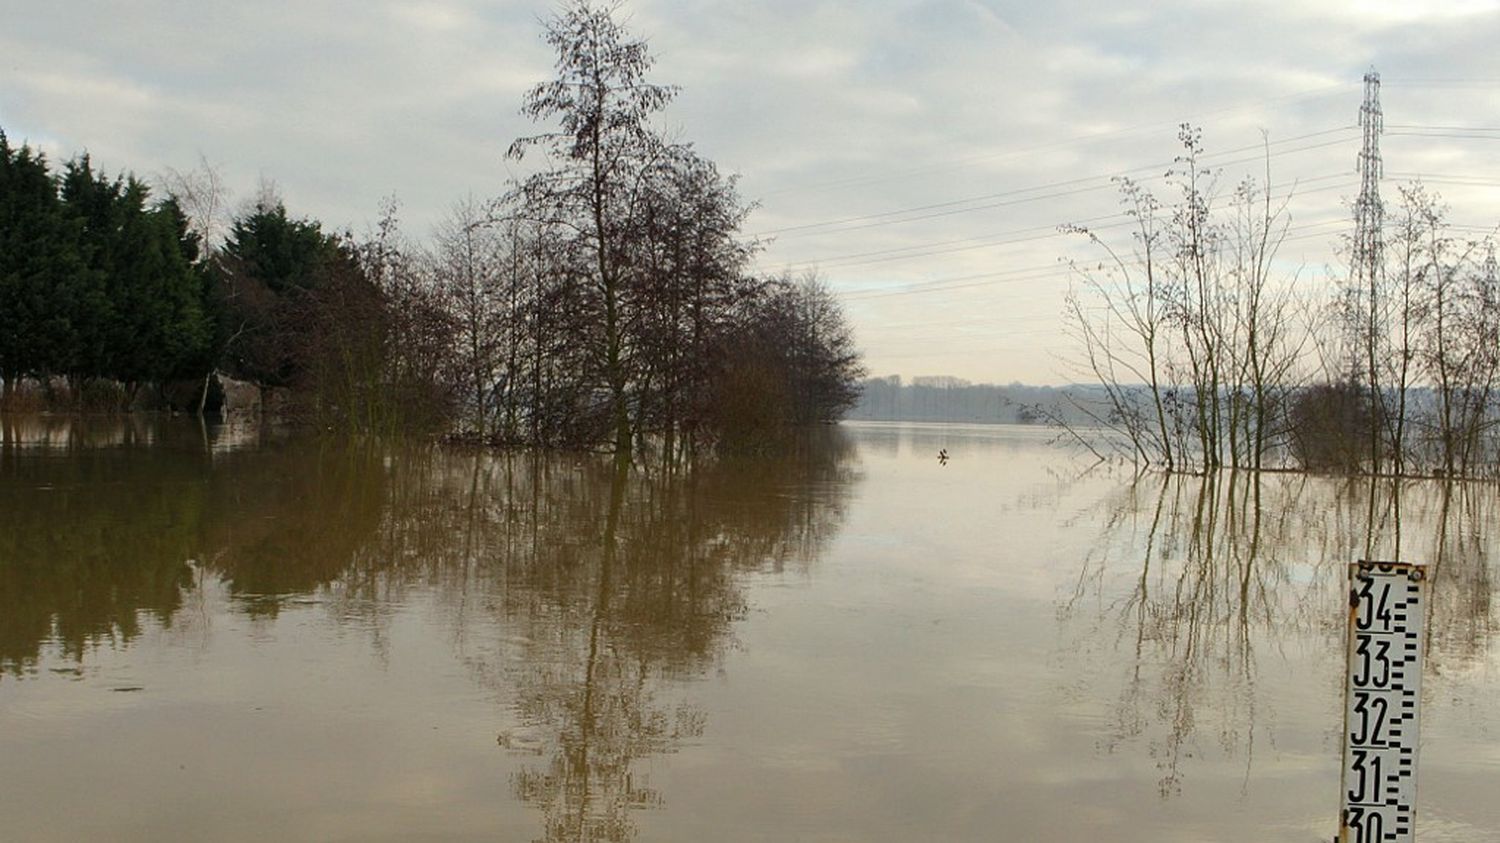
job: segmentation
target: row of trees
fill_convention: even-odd
[[[440,351],[434,343],[398,345],[385,341],[394,313],[403,303],[398,290],[381,288],[372,277],[364,243],[325,233],[317,222],[292,218],[272,193],[261,197],[225,226],[220,243],[209,240],[221,212],[207,209],[201,179],[174,176],[164,199],[156,200],[150,187],[133,176],[111,177],[96,173],[88,156],[79,156],[54,173],[44,156],[26,146],[13,147],[0,132],[0,369],[5,407],[17,405],[17,388],[29,378],[39,384],[44,401],[77,409],[172,405],[203,411],[215,371],[267,387],[290,387],[314,399],[304,403],[311,413],[336,405],[342,418],[363,429],[391,425],[369,412],[372,406],[423,406],[418,402],[398,400],[403,380],[392,378],[388,349],[427,350],[435,360]],[[350,374],[365,365],[382,371],[363,392],[347,388]],[[222,191],[211,197],[222,208]]]
[[[1092,230],[1076,228],[1100,249],[1101,261],[1073,264],[1076,283],[1067,301],[1067,319],[1080,351],[1080,368],[1102,393],[1074,408],[1115,434],[1092,442],[1143,464],[1174,470],[1289,467],[1384,474],[1490,475],[1500,471],[1500,402],[1500,301],[1493,238],[1466,240],[1453,231],[1441,200],[1417,184],[1404,188],[1377,260],[1331,289],[1311,289],[1277,255],[1291,228],[1286,196],[1273,197],[1270,178],[1242,180],[1225,198],[1218,189],[1217,173],[1200,166],[1199,134],[1184,126],[1180,162],[1169,175],[1174,195],[1166,202],[1134,182],[1123,181],[1120,191],[1133,234],[1128,244],[1110,242]]]
[[[757,277],[748,271],[749,248],[734,237],[737,204],[701,210],[704,195],[646,197],[661,204],[646,215],[671,211],[678,219],[646,228],[628,243],[617,281],[603,282],[589,238],[571,224],[537,220],[538,208],[513,195],[495,203],[461,202],[440,229],[433,253],[402,259],[398,273],[426,274],[456,337],[451,377],[457,430],[480,440],[563,446],[607,442],[624,451],[644,435],[660,436],[669,450],[710,437],[734,447],[755,447],[785,427],[835,418],[854,403],[862,370],[850,331],[833,294],[815,277]],[[733,200],[731,181],[723,178],[719,187],[725,200]]]
[[[739,234],[750,207],[739,198],[735,182],[688,144],[668,139],[653,123],[677,89],[648,82],[649,52],[606,11],[582,1],[548,21],[545,38],[557,51],[556,77],[529,92],[521,110],[547,128],[510,146],[511,157],[542,162],[502,198],[460,202],[429,244],[417,244],[401,233],[393,201],[367,237],[327,234],[316,221],[294,218],[270,191],[229,220],[222,182],[211,169],[168,176],[161,202],[137,179],[96,177],[84,156],[54,176],[40,153],[0,144],[0,373],[9,396],[21,379],[66,377],[75,387],[102,381],[123,383],[130,404],[140,385],[190,381],[200,411],[211,399],[214,372],[292,392],[296,409],[322,426],[386,432],[439,427],[477,441],[561,447],[610,445],[623,454],[647,436],[662,438],[670,454],[707,439],[735,447],[756,447],[787,426],[836,418],[853,403],[863,371],[838,301],[816,278],[756,277],[749,265],[758,245]]]
[[[1378,472],[1403,474],[1413,467],[1454,477],[1493,472],[1500,461],[1500,441],[1496,441],[1500,390],[1500,275],[1493,236],[1474,239],[1458,236],[1449,225],[1446,206],[1419,183],[1402,187],[1381,258],[1364,282],[1347,290],[1339,310],[1345,330],[1342,349],[1347,369],[1341,382],[1345,393],[1356,392],[1362,397],[1352,402],[1369,432],[1363,462]]]
[[[149,187],[134,178],[111,178],[95,173],[87,155],[74,160],[54,175],[44,157],[26,147],[14,148],[0,130],[0,374],[8,400],[23,375],[64,375],[76,384],[92,379],[110,379],[124,385],[131,397],[143,383],[162,382],[200,370],[208,363],[213,328],[204,304],[210,281],[198,261],[200,245],[175,201],[151,202]]]
[[[852,404],[861,367],[836,300],[816,281],[752,280],[745,269],[756,246],[738,235],[749,208],[738,197],[735,183],[687,144],[669,140],[652,122],[678,90],[647,79],[652,61],[644,41],[633,38],[613,19],[613,8],[597,8],[584,0],[550,20],[545,39],[556,50],[556,76],[526,94],[522,114],[551,125],[548,131],[519,139],[509,148],[512,159],[540,158],[545,163],[506,197],[503,217],[511,220],[508,265],[519,274],[527,239],[541,246],[544,283],[531,285],[529,297],[566,322],[561,327],[571,355],[561,396],[570,402],[564,417],[592,426],[581,438],[595,438],[606,429],[618,452],[629,451],[633,432],[662,431],[668,443],[707,426],[740,443],[752,443],[783,420],[802,423],[835,416]],[[514,389],[498,401],[504,421],[514,420]],[[482,431],[489,404],[480,388],[473,401]],[[517,337],[501,350],[511,362],[524,359]],[[518,307],[529,293],[510,290],[506,307]],[[499,384],[520,381],[513,370]]]

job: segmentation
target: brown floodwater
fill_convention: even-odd
[[[1493,485],[1353,481],[1280,474],[1166,478],[1089,464],[1033,428],[849,424],[817,432],[781,455],[668,471],[652,463],[617,472],[606,457],[507,455],[324,442],[188,423],[5,421],[0,445],[0,840],[1015,841],[1329,841],[1338,811],[1346,563],[1365,556],[1431,564],[1418,823],[1423,841],[1500,840],[1500,659],[1493,641],[1500,492]]]

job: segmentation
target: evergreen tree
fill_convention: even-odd
[[[324,234],[318,222],[291,218],[282,204],[260,206],[235,221],[223,251],[223,330],[228,339],[224,362],[232,375],[264,384],[282,386],[290,384],[305,370],[304,359],[313,319],[312,295],[334,274],[345,271],[359,272],[353,257],[337,238]]]
[[[81,223],[93,282],[77,291],[74,317],[80,339],[74,373],[82,376],[111,378],[124,383],[131,398],[142,383],[162,381],[189,373],[190,364],[201,360],[210,335],[202,303],[202,278],[191,263],[197,247],[186,238],[181,215],[171,206],[149,207],[149,189],[133,177],[111,179],[94,173],[87,155],[69,164],[62,181],[63,206]]]
[[[194,352],[183,355],[172,378],[202,378],[216,369],[228,340],[224,312],[225,303],[218,275],[209,259],[212,250],[206,249],[201,235],[195,230],[193,222],[183,210],[176,196],[161,201],[155,212],[162,217],[162,224],[169,227],[191,275],[192,296],[199,314],[202,337]]]
[[[80,231],[63,215],[45,157],[23,145],[17,150],[0,130],[0,373],[7,398],[12,393],[19,378],[69,370],[77,356],[77,333],[72,317],[78,286],[89,274],[80,255]]]
[[[329,264],[340,257],[337,240],[323,233],[318,222],[290,218],[282,203],[260,207],[235,221],[222,251],[237,273],[256,279],[277,295],[314,289],[324,277]]]
[[[95,176],[89,156],[85,154],[68,163],[59,179],[62,211],[81,232],[80,256],[91,271],[71,279],[70,319],[74,329],[74,342],[66,372],[75,379],[109,377],[113,372],[118,351],[112,345],[123,334],[118,329],[115,309],[118,298],[117,270],[123,261],[119,253],[124,244],[124,180],[111,181],[102,175]]]

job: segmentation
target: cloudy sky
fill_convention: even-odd
[[[744,196],[759,203],[747,231],[770,238],[758,261],[765,271],[818,269],[843,297],[873,374],[952,374],[978,381],[1062,383],[1070,378],[1060,313],[1069,278],[1061,259],[1090,254],[1079,238],[1058,233],[1061,223],[1086,223],[1117,234],[1119,204],[1109,177],[1127,173],[1160,190],[1180,121],[1200,125],[1208,163],[1222,166],[1224,185],[1265,167],[1257,148],[1268,136],[1273,183],[1291,195],[1292,229],[1280,262],[1305,285],[1327,285],[1355,187],[1361,76],[1373,66],[1383,79],[1385,191],[1418,176],[1448,201],[1453,222],[1479,232],[1500,222],[1500,6],[1495,0],[1202,2],[947,0],[629,0],[621,12],[653,46],[656,79],[683,87],[665,126],[742,179]],[[360,232],[372,221],[382,196],[397,195],[407,229],[420,236],[464,195],[494,196],[518,171],[502,157],[509,140],[534,128],[517,114],[523,91],[549,75],[552,58],[538,36],[553,3],[527,0],[181,2],[177,0],[0,0],[0,128],[61,160],[86,148],[102,166],[150,177],[206,159],[218,167],[241,200],[272,179],[294,213]]]

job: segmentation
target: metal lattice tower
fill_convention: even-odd
[[[1378,140],[1384,126],[1379,97],[1379,75],[1372,69],[1364,75],[1364,98],[1359,117],[1363,138],[1358,164],[1362,187],[1355,204],[1355,229],[1352,258],[1356,289],[1364,300],[1362,310],[1365,324],[1361,327],[1359,343],[1364,352],[1365,376],[1373,412],[1369,435],[1369,461],[1371,473],[1379,473],[1382,465],[1382,420],[1385,415],[1379,364],[1381,354],[1383,327],[1381,323],[1380,290],[1383,244],[1383,207],[1379,191],[1382,167]]]
[[[1380,195],[1379,185],[1383,169],[1378,140],[1383,131],[1383,116],[1379,99],[1380,75],[1372,69],[1364,75],[1364,99],[1358,116],[1363,138],[1357,166],[1361,179],[1360,193],[1355,203],[1355,234],[1352,254],[1355,271],[1365,290],[1372,292],[1376,285],[1383,252],[1383,205]]]

